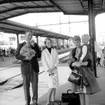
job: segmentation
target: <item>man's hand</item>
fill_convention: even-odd
[[[31,60],[32,58],[33,57],[27,56],[26,56],[25,60]]]

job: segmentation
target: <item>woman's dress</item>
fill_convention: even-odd
[[[100,91],[101,91],[101,90],[98,84],[93,72],[94,72],[92,65],[92,56],[90,51],[88,49],[88,51],[84,59],[83,58],[83,62],[88,62],[88,64],[89,65],[85,66],[76,67],[78,70],[83,76],[82,85],[81,83],[82,86],[82,88],[83,92],[83,93],[92,94],[96,93]],[[81,58],[82,52],[82,46],[80,47],[81,51],[79,51],[78,58],[76,58],[76,55],[78,51],[77,52],[77,48],[74,48],[71,53],[70,55],[69,62],[69,66],[71,69],[72,71],[74,68],[72,65],[73,62],[78,61],[79,61],[80,56]],[[80,88],[81,86],[79,87],[77,88]]]
[[[47,48],[43,50],[42,53],[42,62],[45,72],[46,77],[47,79],[48,87],[51,88],[57,88],[59,84],[58,76],[58,72],[57,68],[58,62],[59,64],[58,55],[56,49],[52,48],[51,51],[51,53],[49,52]],[[57,67],[53,70],[52,75],[46,70],[48,70],[54,68],[52,67]]]

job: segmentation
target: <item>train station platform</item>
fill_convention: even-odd
[[[14,89],[6,91],[0,92],[0,105],[25,105],[24,94],[23,88],[21,85],[21,87]],[[65,92],[66,92],[66,90],[71,88],[71,82],[70,84],[67,80],[70,73],[71,72],[67,64],[68,63],[62,63],[64,64],[59,64],[58,70],[59,78],[59,87],[57,89],[56,100],[61,100],[61,94]],[[100,86],[102,90],[101,92],[95,94],[90,96],[90,105],[105,105],[105,68],[99,67],[97,67],[97,71],[98,77],[97,79]],[[44,73],[41,73],[39,76],[39,92],[38,90],[39,96],[39,105],[45,105],[47,97],[48,87],[46,82],[46,78]],[[43,70],[43,67],[40,67],[40,70]],[[20,70],[20,68],[18,65],[17,68],[18,69]],[[64,105],[66,105],[65,103]],[[32,92],[31,93],[32,95]]]

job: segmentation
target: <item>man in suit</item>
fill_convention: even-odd
[[[25,42],[24,42],[20,44],[19,45],[16,52],[16,59],[21,60],[21,69],[23,80],[24,93],[25,95],[26,105],[30,105],[31,98],[30,93],[30,81],[32,84],[32,89],[33,95],[32,99],[33,105],[39,105],[37,104],[38,92],[38,77],[39,67],[37,58],[40,58],[41,56],[41,52],[38,45],[34,42],[35,43],[31,44],[32,35],[32,31],[28,30],[25,34]],[[35,51],[35,56],[34,54],[33,58],[31,58],[28,56],[24,56],[20,54],[21,48],[25,45],[27,44],[30,45],[31,49]]]

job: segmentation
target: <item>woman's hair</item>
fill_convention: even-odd
[[[81,40],[80,36],[76,35],[73,37],[73,41],[81,41]]]
[[[46,44],[47,39],[48,40],[52,42],[51,38],[46,38],[44,42],[45,46]]]

